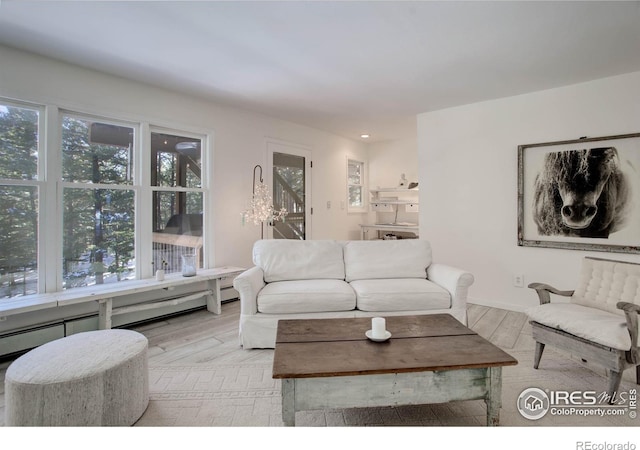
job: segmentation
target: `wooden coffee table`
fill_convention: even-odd
[[[273,378],[282,380],[282,413],[284,425],[295,426],[295,412],[304,410],[387,406],[438,403],[460,400],[484,399],[487,406],[487,425],[498,426],[501,403],[502,366],[518,364],[515,359],[447,314],[386,317],[386,329],[392,333],[392,338],[384,342],[372,342],[364,335],[371,327],[371,318],[287,320],[279,320],[273,366]]]

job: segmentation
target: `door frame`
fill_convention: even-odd
[[[278,139],[272,138],[266,138],[265,142],[266,154],[266,173],[264,177],[265,182],[269,188],[271,193],[273,189],[273,153],[283,153],[306,158],[305,159],[305,239],[311,239],[312,225],[311,227],[312,211],[312,169],[312,147]],[[267,224],[265,238],[268,239],[273,239],[273,227]]]

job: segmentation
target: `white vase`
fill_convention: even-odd
[[[162,269],[158,269],[155,274],[156,281],[163,281],[165,277],[165,271]]]

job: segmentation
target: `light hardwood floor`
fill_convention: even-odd
[[[150,405],[136,426],[281,426],[280,381],[271,379],[272,349],[242,350],[238,341],[239,301],[224,303],[220,316],[200,310],[131,327],[145,335],[149,340]],[[584,417],[580,416],[546,417],[536,422],[525,419],[517,412],[516,403],[519,394],[526,388],[603,391],[607,386],[604,374],[590,369],[576,359],[549,348],[545,352],[539,371],[532,368],[534,343],[526,316],[521,313],[469,304],[468,319],[469,327],[519,360],[519,365],[503,368],[503,402],[501,426],[638,426],[638,420],[627,417]],[[485,418],[485,404],[480,400],[445,404],[389,408],[369,408],[342,410],[298,412],[296,422],[304,426],[380,426],[384,425],[443,426],[483,426]],[[0,362],[0,424],[4,423],[4,375],[10,361]],[[635,384],[624,379],[622,389],[636,388]]]
[[[149,364],[196,364],[214,361],[218,362],[271,361],[273,352],[269,350],[262,351],[258,350],[248,351],[242,350],[238,343],[239,301],[234,301],[223,304],[223,315],[216,316],[202,310],[133,327],[133,329],[142,333],[149,339]],[[531,349],[530,341],[526,337],[530,337],[526,316],[520,313],[470,304],[468,312],[469,327],[495,344],[505,349]]]

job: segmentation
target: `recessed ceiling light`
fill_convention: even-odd
[[[370,137],[370,135],[368,134],[361,134],[360,137],[364,139],[366,139]]]

